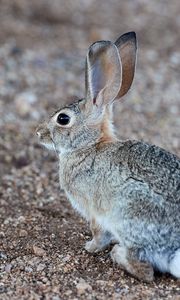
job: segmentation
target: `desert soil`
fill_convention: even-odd
[[[114,0],[108,1],[70,1],[0,0],[0,299],[50,299],[54,300],[79,299],[171,299],[175,300],[180,299],[180,282],[168,275],[157,274],[153,283],[145,284],[131,277],[111,262],[109,255],[109,249],[96,255],[88,254],[83,248],[86,240],[90,240],[91,234],[87,223],[72,209],[58,183],[58,162],[54,153],[50,153],[39,145],[34,133],[36,126],[58,107],[82,97],[84,92],[84,60],[88,46],[97,39],[109,39],[113,40],[126,31],[135,30],[138,36],[139,46],[136,76],[132,89],[122,102],[116,104],[115,121],[119,137],[123,139],[131,138],[141,139],[160,146],[178,155],[180,154],[180,120],[179,116],[180,102],[180,51],[179,27],[180,23],[180,9],[179,0],[123,1]]]

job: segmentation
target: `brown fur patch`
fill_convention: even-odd
[[[103,143],[112,143],[116,141],[117,141],[117,137],[116,137],[114,132],[113,130],[113,126],[111,122],[112,117],[112,113],[110,109],[107,108],[101,125],[101,133],[100,144]]]

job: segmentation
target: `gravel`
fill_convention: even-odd
[[[178,0],[168,1],[137,1],[99,0],[99,4],[95,1],[52,1],[4,0],[0,0],[0,148],[0,299],[50,299],[54,300],[79,299],[171,299],[176,300],[180,299],[180,282],[169,275],[156,274],[155,282],[148,284],[142,283],[131,277],[110,261],[109,250],[93,255],[87,253],[83,248],[86,240],[92,238],[87,223],[73,211],[58,183],[58,164],[55,155],[42,148],[38,143],[34,134],[36,125],[61,105],[83,96],[84,90],[84,59],[87,48],[94,41],[100,39],[114,39],[124,32],[131,30],[137,31],[139,43],[138,61],[136,76],[132,89],[122,102],[116,104],[115,121],[120,138],[143,139],[180,155],[180,133],[179,102],[180,88],[179,84],[180,70],[179,40],[180,8]]]

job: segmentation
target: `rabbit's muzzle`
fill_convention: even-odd
[[[42,144],[47,148],[51,150],[52,149],[54,149],[54,145],[52,140],[51,137],[50,132],[47,126],[47,123],[43,123],[39,125],[36,130],[36,133],[38,137],[40,143]]]

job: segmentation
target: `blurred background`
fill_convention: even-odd
[[[59,290],[64,299],[112,299],[135,299],[150,299],[154,298],[179,299],[177,284],[171,279],[163,278],[145,289],[142,297],[143,286],[133,281],[117,267],[112,266],[109,256],[91,256],[82,250],[85,240],[91,237],[86,223],[75,214],[64,195],[59,189],[57,160],[54,153],[50,153],[38,144],[34,132],[38,124],[57,108],[84,95],[84,65],[87,49],[95,40],[108,39],[114,41],[122,34],[129,31],[136,31],[139,45],[136,75],[131,89],[127,96],[116,104],[115,121],[119,137],[125,139],[141,139],[160,146],[179,155],[180,151],[180,33],[180,0],[68,0],[0,0],[0,255],[2,272],[0,290],[3,299],[12,299],[12,295],[16,295],[16,299],[50,299],[59,300]],[[91,291],[93,285],[94,298],[81,295],[83,283]],[[75,286],[81,276],[81,292]],[[120,293],[125,293],[125,298],[119,298]],[[149,291],[150,298],[145,297]],[[34,247],[39,246],[41,251]]]
[[[101,39],[115,40],[119,35],[131,30],[136,31],[139,45],[137,70],[132,90],[125,99],[125,103],[117,105],[116,121],[120,127],[119,132],[121,137],[141,138],[160,145],[177,153],[179,148],[178,137],[178,115],[180,87],[179,83],[180,71],[180,39],[179,35],[180,21],[180,6],[178,0],[150,0],[129,0],[125,1],[115,0],[104,1],[86,0],[71,1],[59,0],[13,0],[0,0],[0,107],[2,116],[0,125],[6,120],[26,125],[27,120],[34,123],[48,114],[48,109],[52,110],[65,102],[69,102],[78,97],[82,97],[84,92],[84,61],[87,49],[92,42]]]

